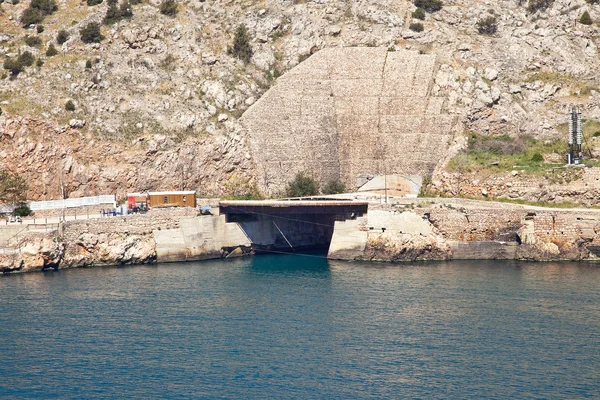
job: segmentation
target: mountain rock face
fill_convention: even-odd
[[[600,120],[597,26],[577,23],[583,11],[588,11],[594,21],[600,20],[600,7],[581,0],[554,0],[547,9],[527,11],[527,2],[504,0],[490,3],[477,0],[447,0],[440,11],[425,16],[422,33],[409,30],[415,5],[408,1],[375,0],[313,1],[269,0],[265,2],[218,0],[180,2],[174,18],[160,14],[157,0],[132,6],[133,16],[101,27],[105,39],[98,43],[84,44],[79,30],[90,22],[103,22],[108,3],[92,6],[73,0],[58,0],[58,11],[45,17],[42,30],[33,25],[24,29],[18,19],[30,2],[23,0],[16,4],[0,3],[0,62],[28,51],[39,60],[16,76],[0,79],[0,166],[27,176],[33,200],[102,193],[123,194],[130,190],[195,189],[208,195],[246,193],[256,185],[268,191],[277,189],[297,170],[283,165],[290,152],[280,154],[281,174],[277,173],[278,162],[264,157],[238,118],[264,95],[280,75],[286,77],[275,88],[305,79],[292,76],[314,68],[310,64],[337,53],[332,48],[363,47],[362,53],[382,54],[364,62],[369,68],[353,69],[346,56],[340,55],[340,65],[347,64],[358,84],[381,78],[380,57],[419,53],[426,59],[435,59],[434,69],[412,69],[430,77],[426,98],[443,98],[442,115],[455,116],[457,129],[485,134],[529,135],[544,139],[557,137],[572,103],[580,106],[586,120]],[[320,180],[338,176],[350,184],[356,172],[381,173],[374,148],[355,147],[349,133],[368,132],[373,126],[366,117],[346,128],[337,114],[325,123],[348,135],[348,140],[315,142],[323,163],[311,168]],[[465,142],[452,129],[431,143],[418,144],[432,150],[416,169],[431,169],[431,152],[444,161]],[[378,144],[401,160],[415,148],[415,140],[393,140],[380,124],[377,131],[363,135],[367,145]],[[253,52],[247,65],[229,52],[236,28],[242,23],[247,27]],[[477,23],[492,15],[496,18],[497,32],[489,35],[478,34]],[[371,96],[372,85],[336,88],[351,91],[362,101]],[[55,40],[60,29],[70,33],[67,41],[60,44]],[[290,135],[286,146],[292,149],[302,141]],[[56,56],[45,55],[51,43],[59,50]],[[40,38],[41,46],[26,40],[27,36]],[[328,102],[325,106],[314,113],[324,116]],[[267,119],[263,136],[271,131]],[[320,129],[321,125],[308,125],[307,130]],[[309,169],[306,156],[300,164]],[[333,94],[336,102],[346,96]],[[296,66],[310,55],[305,65]],[[74,107],[64,108],[69,99]]]

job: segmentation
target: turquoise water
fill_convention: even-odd
[[[400,265],[330,262],[314,257],[286,256],[260,256],[246,259],[114,268],[99,268],[0,276],[0,398],[340,398],[459,398],[488,399],[600,398],[600,265],[579,263],[455,262]]]

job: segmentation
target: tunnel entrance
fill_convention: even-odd
[[[226,215],[227,222],[234,222],[238,224],[250,241],[255,251],[260,252],[273,252],[291,253],[311,251],[318,251],[327,252],[333,235],[335,222],[356,218],[365,214],[368,206],[367,202],[314,200],[299,200],[281,201],[224,201],[220,203],[220,213]]]

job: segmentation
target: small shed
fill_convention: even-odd
[[[173,191],[169,192],[148,192],[149,206],[150,208],[157,207],[173,206],[184,207],[189,207],[196,208],[196,191]]]
[[[148,195],[144,193],[128,193],[127,195],[128,203],[128,207],[129,209],[133,209],[134,207],[138,207],[147,208],[148,206]]]

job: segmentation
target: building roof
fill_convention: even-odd
[[[148,195],[152,196],[179,195],[195,195],[197,191],[165,191],[163,192],[149,192]]]

